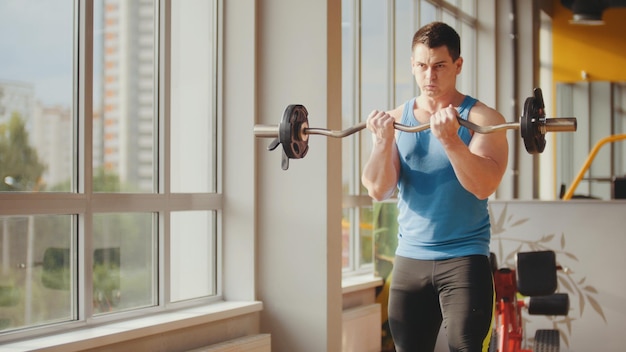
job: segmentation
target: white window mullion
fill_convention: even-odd
[[[157,60],[158,80],[157,96],[158,126],[157,132],[158,139],[157,143],[158,157],[157,170],[158,180],[158,193],[169,199],[170,192],[170,136],[169,132],[171,123],[170,114],[170,64],[169,56],[171,52],[171,0],[166,0],[159,1]],[[157,258],[159,258],[158,269],[158,299],[160,305],[166,305],[170,300],[170,278],[170,253],[169,249],[171,244],[170,231],[170,208],[158,213],[158,247]]]
[[[388,40],[387,60],[388,64],[387,69],[387,86],[388,98],[387,105],[389,109],[395,108],[396,92],[395,76],[396,66],[395,64],[396,50],[395,40],[396,34],[395,28],[396,0],[392,0],[387,2],[387,42]]]
[[[74,57],[79,58],[74,67],[75,77],[75,109],[77,136],[75,146],[77,152],[76,169],[78,192],[86,197],[86,208],[74,218],[77,222],[76,229],[78,252],[78,284],[77,299],[79,320],[90,319],[93,313],[92,308],[93,297],[92,293],[93,281],[92,273],[93,257],[86,253],[93,253],[92,216],[90,202],[93,189],[93,64],[94,57],[93,50],[94,33],[93,1],[78,0],[77,38],[75,46],[76,53]]]

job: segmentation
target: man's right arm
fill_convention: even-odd
[[[373,111],[368,118],[367,123],[367,128],[373,133],[373,147],[369,158],[364,167],[361,179],[362,183],[367,190],[370,197],[377,201],[381,201],[392,196],[397,186],[399,175],[400,165],[397,147],[395,140],[395,128],[392,126],[396,119],[390,114],[385,112]]]

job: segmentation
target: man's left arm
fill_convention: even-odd
[[[474,132],[469,146],[465,145],[460,138],[455,138],[450,134],[440,139],[462,186],[478,198],[483,199],[487,198],[496,191],[506,170],[508,159],[508,144],[505,130],[484,134]],[[505,119],[501,114],[481,103],[477,103],[470,112],[469,120],[478,125],[485,126],[505,123]]]

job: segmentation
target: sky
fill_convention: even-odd
[[[73,28],[73,0],[0,0],[0,80],[32,84],[35,89],[36,98],[47,105],[59,105],[70,106],[72,99]]]

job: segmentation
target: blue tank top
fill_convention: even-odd
[[[439,140],[428,130],[416,133],[398,132],[396,141],[400,160],[400,173],[398,185],[398,221],[399,229],[396,255],[423,260],[438,260],[470,255],[489,255],[490,223],[486,199],[480,200],[462,187],[455,174],[451,164]],[[415,97],[405,104],[401,123],[408,126],[416,126],[420,124],[413,115]],[[458,110],[462,119],[467,120],[470,110],[477,100],[467,95]],[[468,129],[461,125],[458,134],[467,146],[472,136]]]

